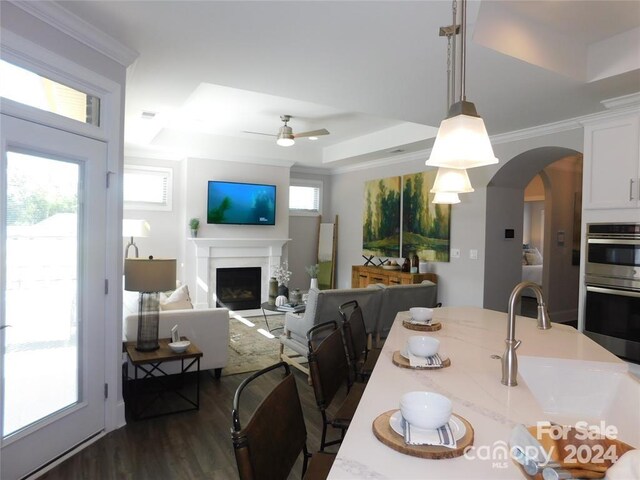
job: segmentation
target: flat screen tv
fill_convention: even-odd
[[[264,225],[275,225],[276,197],[276,185],[271,185],[215,181],[208,181],[207,224]]]

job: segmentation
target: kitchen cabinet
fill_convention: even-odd
[[[637,113],[625,114],[599,121],[585,124],[584,137],[584,152],[583,205],[585,209],[634,208],[640,208],[640,115]]]
[[[352,288],[364,288],[371,284],[397,285],[400,284],[419,284],[424,280],[428,280],[437,283],[437,275],[434,273],[420,273],[414,274],[397,270],[388,270],[381,267],[367,266],[352,266]]]

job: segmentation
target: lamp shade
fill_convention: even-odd
[[[458,102],[451,107],[448,117],[442,121],[429,159],[425,162],[427,166],[466,169],[494,164],[499,162],[495,156],[482,118],[475,111],[475,106],[469,102]]]
[[[176,286],[176,259],[142,259],[136,258],[125,260],[124,272],[125,278],[125,290],[129,291],[148,292],[158,292],[170,290],[174,290]]]
[[[150,227],[148,223],[144,220],[138,219],[123,219],[123,237],[147,237],[150,231]]]
[[[437,204],[456,204],[460,203],[460,199],[458,193],[450,192],[436,192],[432,203]]]
[[[431,193],[440,193],[444,192],[453,193],[467,193],[475,191],[471,185],[466,169],[441,168],[438,169]]]

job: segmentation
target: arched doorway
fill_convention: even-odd
[[[493,177],[487,187],[487,200],[486,247],[484,289],[484,308],[506,311],[509,295],[514,286],[522,280],[522,253],[523,235],[524,189],[532,178],[544,169],[545,185],[544,207],[545,213],[545,231],[542,285],[553,321],[567,321],[577,317],[577,288],[579,280],[579,265],[573,265],[573,250],[575,202],[580,202],[582,170],[582,154],[575,150],[562,147],[547,146],[528,150],[509,160]],[[571,289],[571,295],[565,295],[567,284]],[[508,238],[512,229],[514,237]]]

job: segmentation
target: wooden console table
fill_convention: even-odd
[[[352,266],[352,288],[361,288],[369,285],[378,283],[386,285],[415,284],[419,284],[424,280],[428,280],[437,283],[437,275],[434,273],[410,273],[399,270],[388,270],[381,267],[365,266],[357,266]]]

